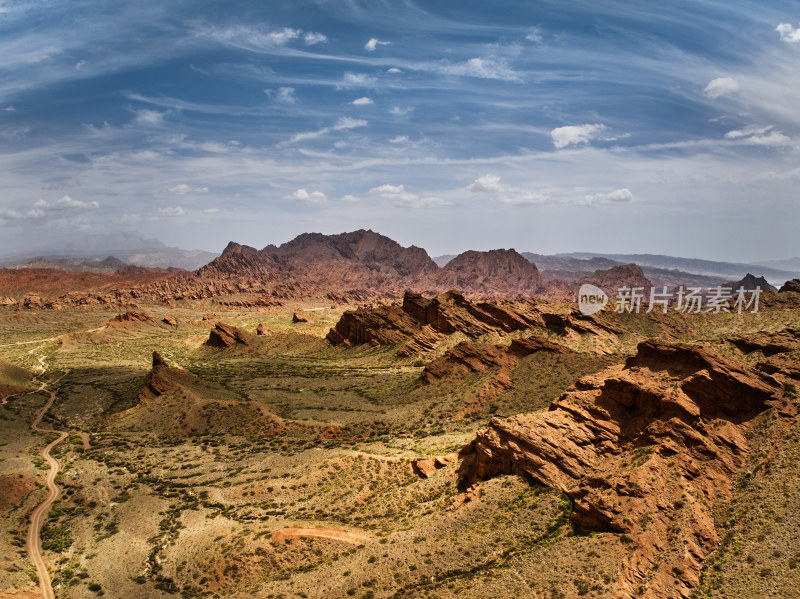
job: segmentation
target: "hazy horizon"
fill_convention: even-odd
[[[71,237],[129,229],[173,246],[219,252],[231,240],[257,247],[287,241],[304,232],[337,233],[367,228],[438,255],[503,247],[543,254],[577,252],[662,254],[732,262],[753,262],[796,258],[800,209],[796,200],[800,146],[800,28],[800,11],[791,3],[700,2],[641,7],[619,2],[538,3],[510,2],[490,7],[482,3],[300,2],[287,3],[229,2],[6,2],[0,11],[0,254],[30,251]]]

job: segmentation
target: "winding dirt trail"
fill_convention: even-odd
[[[41,456],[49,466],[46,482],[48,492],[45,498],[31,513],[25,547],[29,558],[36,568],[42,594],[45,599],[55,599],[50,576],[42,555],[41,530],[54,502],[58,497],[61,490],[55,481],[60,468],[59,462],[50,455],[51,450],[68,436],[68,432],[42,428],[40,424],[45,414],[52,406],[56,398],[55,392],[49,390],[49,398],[46,404],[36,412],[36,416],[31,425],[32,430],[42,433],[58,433],[58,437],[47,445],[41,452]],[[47,383],[41,382],[38,391],[46,391]],[[39,360],[43,372],[45,371],[43,355]]]

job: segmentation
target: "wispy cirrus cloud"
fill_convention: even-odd
[[[722,77],[711,80],[704,89],[704,94],[710,98],[714,99],[736,92],[740,87],[739,82],[730,77]]]

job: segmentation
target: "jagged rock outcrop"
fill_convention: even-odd
[[[254,333],[258,336],[267,336],[271,334],[270,330],[262,323],[259,323]]]
[[[631,551],[614,589],[615,596],[658,598],[687,597],[699,581],[703,561],[719,542],[712,513],[714,502],[730,496],[731,477],[743,466],[748,454],[747,430],[751,421],[770,406],[783,407],[775,380],[703,348],[649,340],[640,344],[637,355],[620,365],[581,379],[554,402],[548,412],[492,420],[462,452],[461,476],[464,486],[503,473],[523,474],[536,482],[563,490],[573,501],[572,525],[580,532],[617,532],[631,539]]]
[[[344,313],[334,328],[328,333],[327,338],[333,345],[356,345],[360,344],[387,345],[407,341],[397,352],[399,356],[411,356],[431,351],[446,337],[458,332],[474,338],[489,334],[504,336],[509,333],[534,328],[547,329],[565,336],[587,334],[611,336],[624,332],[604,314],[586,316],[576,311],[563,313],[533,299],[499,300],[472,302],[459,293],[451,291],[432,298],[427,298],[418,293],[406,292],[402,304],[362,308]]]
[[[238,327],[218,322],[210,332],[209,337],[205,344],[206,346],[227,348],[240,344],[246,346],[252,344],[253,336]]]
[[[170,368],[159,352],[154,351],[152,358],[152,367],[147,376],[145,386],[140,390],[139,397],[140,404],[146,404],[165,394],[172,392],[178,389],[179,385],[193,382],[196,377],[187,371],[178,369]]]
[[[297,312],[293,312],[292,319],[292,323],[294,324],[299,323],[303,323],[308,322],[307,318],[304,317],[306,316],[302,316],[296,311]]]
[[[791,292],[800,293],[800,279],[792,279],[785,282],[781,287],[779,291],[781,293],[787,292]]]
[[[140,323],[154,323],[155,319],[149,314],[145,312],[133,310],[129,310],[116,316],[109,321],[109,325],[113,326],[114,325],[123,326],[127,324]]]

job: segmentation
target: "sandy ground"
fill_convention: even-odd
[[[272,542],[276,543],[285,542],[292,539],[305,538],[317,538],[344,541],[353,544],[361,544],[369,540],[371,537],[364,533],[337,529],[294,527],[289,527],[274,532],[271,537]]]

